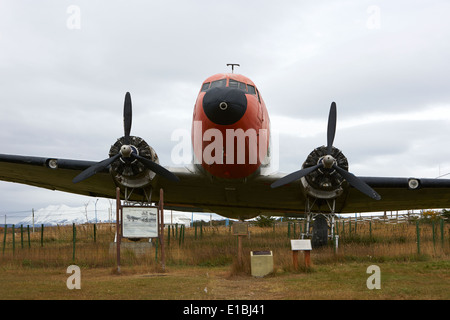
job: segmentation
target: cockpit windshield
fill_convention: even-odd
[[[226,85],[227,79],[220,79],[222,80],[218,80],[211,82],[211,84],[210,88],[221,87],[226,87]]]
[[[201,90],[203,92],[207,91],[209,89],[210,83],[211,82],[207,82],[203,84]]]
[[[256,89],[253,85],[248,84],[233,79],[229,79],[228,83],[228,87],[233,88],[235,88],[246,92],[247,93],[258,96],[259,100],[259,96]],[[227,79],[221,79],[215,81],[209,82],[205,82],[202,86],[201,91],[204,92],[212,88],[219,87],[226,87],[227,85]]]
[[[214,81],[210,82],[207,82],[202,85],[201,91],[204,92],[208,90],[209,89],[217,87],[226,87],[227,81],[227,79],[221,79],[219,80]]]
[[[247,92],[246,84],[242,82],[237,81],[232,79],[230,79],[229,82],[229,87],[232,88],[236,88],[244,91]]]

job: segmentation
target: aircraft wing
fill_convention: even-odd
[[[419,209],[450,208],[450,179],[420,178],[380,177],[358,177],[380,194],[382,200],[374,201],[354,188],[349,188],[348,194],[345,200],[341,202],[342,207],[341,212],[366,212],[389,211]],[[418,181],[417,185],[411,183],[411,181]]]
[[[167,168],[179,178],[180,182],[174,182],[158,177],[154,179],[152,187],[158,192],[152,192],[152,201],[159,201],[159,189],[164,188],[164,202],[166,208],[196,212],[215,212],[229,217],[248,216],[254,216],[267,211],[276,211],[283,212],[287,209],[294,212],[300,212],[304,205],[297,195],[297,190],[291,190],[292,194],[290,196],[284,191],[270,189],[270,184],[275,177],[267,180],[263,177],[246,182],[226,183],[218,181],[199,172],[193,167]],[[103,170],[85,180],[78,183],[73,183],[72,179],[86,169],[97,163],[93,161],[14,155],[0,154],[0,180],[19,183],[54,190],[95,197],[116,198],[116,185],[108,169]],[[275,198],[280,198],[284,204],[283,208],[277,210],[277,201],[261,201],[261,194],[268,200],[269,194]],[[138,201],[142,199],[142,195],[136,193],[129,199]]]
[[[181,168],[167,168],[179,178],[180,182],[174,182],[158,177],[153,180],[153,190],[164,189],[164,198],[165,208],[196,212],[213,212],[232,218],[249,218],[260,214],[273,215],[293,215],[304,214],[306,199],[302,184],[298,180],[273,190],[270,185],[285,175],[283,174],[261,175],[241,181],[231,182],[219,181],[198,171],[193,167],[183,167]],[[55,190],[96,197],[115,198],[115,190],[116,186],[107,168],[89,178],[76,184],[72,182],[73,178],[97,162],[89,161],[0,154],[0,180],[25,184]],[[347,188],[343,195],[336,200],[336,213],[370,212],[413,209],[444,208],[450,207],[450,179],[415,179],[420,183],[415,189],[411,189],[410,178],[374,177],[358,177],[381,195],[380,201],[373,200],[352,187]],[[159,192],[152,192],[152,201],[159,201]],[[142,200],[137,194],[132,200]]]
[[[0,180],[19,183],[48,189],[68,192],[82,195],[102,197],[114,197],[115,191],[115,185],[108,171],[107,170],[100,172],[88,181],[75,184],[71,181],[76,175],[97,162],[89,161],[49,158],[28,156],[0,154]]]
[[[197,207],[207,206],[211,211],[230,217],[244,216],[248,212],[248,216],[262,214],[275,216],[280,215],[301,215],[305,213],[306,198],[302,183],[298,181],[274,189],[269,186],[286,174],[277,173],[265,176],[261,175],[237,184],[230,184],[200,180],[193,175],[186,181],[178,186],[170,182],[159,180],[160,185],[170,193],[175,192],[180,194],[171,194],[181,203],[189,203]],[[426,178],[416,179],[419,184],[412,190],[410,182],[411,178],[387,177],[358,177],[373,188],[381,196],[381,200],[374,200],[351,186],[345,189],[344,194],[336,199],[336,213],[370,212],[404,210],[421,209],[446,208],[450,207],[450,179],[430,179]],[[326,212],[330,212],[325,202],[321,208]]]

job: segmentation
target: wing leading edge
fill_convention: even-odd
[[[232,218],[250,218],[260,214],[274,215],[304,215],[306,199],[302,184],[298,180],[274,190],[269,186],[285,174],[260,175],[244,180],[232,182],[220,181],[205,175],[191,167],[169,169],[180,179],[179,183],[156,177],[152,182],[153,190],[163,188],[165,193],[165,204],[167,208],[196,212],[213,212]],[[83,195],[110,198],[115,198],[115,190],[116,186],[107,168],[85,181],[75,184],[72,181],[75,176],[97,162],[89,161],[25,156],[0,154],[0,180],[25,184],[33,186]],[[450,179],[419,179],[384,177],[358,177],[381,195],[381,200],[375,201],[350,186],[336,201],[336,213],[370,212],[413,209],[444,208],[450,207]],[[158,201],[159,192],[153,192],[152,201]],[[139,197],[137,193],[135,201]]]

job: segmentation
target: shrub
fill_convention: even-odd
[[[274,223],[275,220],[276,219],[269,216],[261,215],[257,217],[255,222],[255,226],[262,227],[272,227]]]

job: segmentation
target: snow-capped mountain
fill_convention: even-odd
[[[56,225],[63,225],[72,224],[116,222],[116,206],[115,201],[109,201],[105,199],[100,199],[97,203],[91,202],[79,207],[70,207],[64,204],[56,205],[51,205],[34,211],[34,225],[37,226],[43,224],[47,226]],[[166,224],[173,223],[189,225],[192,219],[195,221],[200,220],[209,221],[212,215],[208,214],[185,212],[170,210],[164,210],[164,219]],[[18,225],[33,225],[33,215],[31,211],[27,217],[20,217],[8,216],[7,223],[9,225],[13,224]],[[214,214],[212,216],[213,219],[224,219]]]

